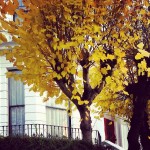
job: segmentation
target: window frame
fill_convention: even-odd
[[[23,108],[24,112],[23,116],[24,120],[23,119],[23,124],[20,125],[24,128],[22,130],[23,132],[21,134],[24,134],[25,130],[24,132],[25,117],[25,97],[24,92],[25,94],[24,90],[25,90],[23,86],[23,104],[21,104],[11,105],[10,99],[11,95],[10,96],[11,91],[9,90],[11,90],[10,83],[10,81],[11,83],[10,78],[8,78],[8,117],[9,131],[9,135],[13,135],[13,131],[12,126],[13,128],[12,121],[12,116],[11,118],[12,113],[11,112],[12,108]],[[12,72],[21,71],[15,68],[7,68],[8,72]],[[18,126],[20,126],[19,124]],[[16,130],[15,132],[17,132]],[[18,133],[20,134],[20,132]]]

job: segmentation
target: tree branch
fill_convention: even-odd
[[[59,81],[56,77],[54,80],[60,88],[65,95],[70,99],[71,99],[72,95],[71,91],[69,91],[65,84],[65,82],[64,84],[62,79],[60,80]]]

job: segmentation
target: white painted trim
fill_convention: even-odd
[[[110,141],[106,140],[103,142],[105,142],[120,150],[125,150],[125,149],[116,144],[115,144]]]

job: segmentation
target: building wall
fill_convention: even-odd
[[[28,86],[24,86],[25,98],[25,123],[28,124],[38,123],[45,124],[46,122],[46,111],[45,106],[46,104],[42,102],[42,98],[40,97],[38,93],[30,92],[29,93],[29,88]],[[8,101],[8,78],[7,80],[5,73],[9,70],[6,70],[13,67],[12,64],[5,60],[5,57],[0,57],[0,125],[8,125],[8,109],[9,111],[8,104],[9,104]]]
[[[25,86],[25,124],[46,124],[46,103],[43,103],[42,99],[39,95],[38,93],[33,92],[29,91],[29,87],[27,86]]]
[[[122,119],[119,123],[121,124],[121,131],[120,129],[121,133],[121,139],[122,143],[121,146],[127,150],[128,148],[128,143],[127,139],[129,128],[129,124],[128,123],[123,121]]]
[[[8,81],[5,75],[7,65],[8,65],[5,60],[5,57],[0,57],[0,125],[8,125]]]

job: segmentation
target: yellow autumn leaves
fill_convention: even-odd
[[[150,68],[147,67],[147,63],[145,59],[145,58],[149,58],[150,57],[150,53],[148,51],[144,50],[144,45],[142,41],[141,44],[140,42],[137,46],[138,48],[138,52],[135,57],[136,60],[141,60],[138,64],[138,75],[145,75],[146,72],[148,76],[149,78],[150,76]]]
[[[11,61],[18,69],[22,70],[22,74],[17,76],[9,73],[7,75],[8,77],[15,76],[16,79],[21,79],[25,84],[32,85],[31,90],[40,92],[41,96],[45,92],[47,92],[47,97],[45,97],[44,101],[48,100],[49,98],[57,95],[56,103],[58,104],[62,103],[63,99],[67,99],[67,97],[78,105],[88,105],[92,101],[101,112],[109,111],[113,114],[117,113],[126,116],[132,111],[132,102],[129,100],[122,100],[119,94],[128,95],[124,87],[129,84],[129,79],[127,62],[127,58],[130,53],[137,52],[134,56],[136,60],[139,60],[138,69],[139,75],[148,72],[148,76],[150,76],[150,70],[147,66],[145,58],[149,58],[149,52],[147,52],[143,43],[140,38],[141,33],[134,33],[134,27],[130,24],[136,20],[136,17],[130,22],[128,14],[129,9],[128,2],[123,5],[119,6],[119,1],[115,1],[117,5],[114,4],[113,1],[101,1],[87,0],[84,5],[83,0],[72,1],[74,0],[53,0],[49,1],[45,0],[27,0],[23,2],[26,8],[17,10],[18,5],[16,0],[12,3],[10,0],[8,4],[0,3],[2,4],[1,11],[3,10],[3,16],[0,17],[2,29],[6,30],[11,35],[13,40],[17,45],[10,51],[2,51],[0,55],[6,55],[6,59]],[[19,17],[15,22],[11,21],[6,21],[5,14],[15,12]],[[87,96],[92,91],[96,91],[92,100],[83,97],[83,93],[87,90]],[[7,42],[6,37],[1,32],[0,37],[1,41]],[[141,15],[144,15],[145,11],[140,11]],[[9,10],[4,7],[10,8],[11,4],[13,7]],[[60,95],[60,88],[64,93]],[[131,35],[130,31],[133,32]]]

